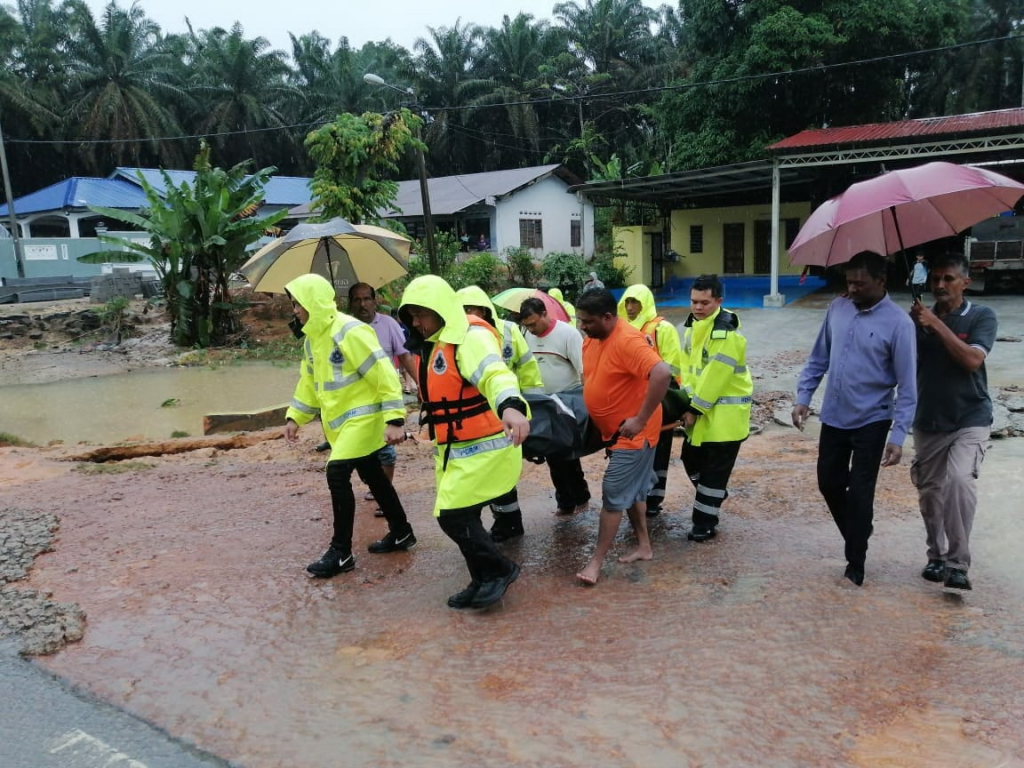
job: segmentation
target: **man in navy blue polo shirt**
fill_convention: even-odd
[[[971,282],[967,262],[961,254],[953,253],[937,261],[931,268],[930,283],[936,304],[930,309],[917,299],[910,312],[917,327],[918,363],[918,407],[913,426],[915,457],[911,467],[911,479],[918,490],[920,509],[925,524],[928,562],[921,575],[927,580],[944,583],[945,587],[968,590],[972,588],[967,572],[970,565],[969,539],[977,501],[976,479],[989,441],[993,407],[988,390],[985,362],[997,336],[997,320],[993,310],[964,299],[964,291]]]
[[[898,465],[902,456],[902,446],[913,419],[917,399],[915,327],[908,314],[890,299],[886,291],[887,262],[883,256],[866,251],[857,254],[845,265],[847,295],[836,298],[830,306],[800,378],[791,420],[802,431],[813,395],[826,373],[828,380],[820,414],[821,428],[817,469],[818,487],[844,540],[847,566],[844,576],[859,587],[863,583],[868,540],[873,530],[873,505],[879,467]]]

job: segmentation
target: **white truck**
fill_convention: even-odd
[[[1024,292],[1024,218],[1012,214],[987,220],[973,227],[970,236],[965,238],[964,251],[969,262],[972,281],[972,291],[987,293],[1007,291]]]

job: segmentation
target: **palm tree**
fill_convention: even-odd
[[[537,106],[530,102],[545,93],[543,71],[545,63],[564,49],[564,36],[561,31],[553,29],[545,21],[535,22],[532,15],[521,13],[512,20],[505,14],[501,27],[488,29],[485,34],[481,74],[486,76],[489,90],[471,101],[471,105],[478,108],[468,112],[475,123],[493,124],[496,130],[511,131],[512,136],[507,138],[517,142],[525,150],[540,153],[540,122]],[[523,164],[536,163],[537,158],[525,156],[519,151],[517,161]],[[503,110],[492,108],[501,105]]]
[[[414,64],[419,102],[431,110],[431,118],[427,123],[425,140],[439,171],[444,174],[461,173],[472,167],[473,140],[467,133],[459,131],[464,113],[459,109],[488,88],[487,80],[479,78],[481,29],[474,24],[462,25],[458,19],[452,27],[428,27],[429,38],[418,38],[413,46],[417,55]]]
[[[286,117],[286,109],[303,96],[296,86],[287,82],[290,72],[284,52],[270,49],[270,43],[263,37],[246,39],[241,25],[236,23],[229,32],[221,28],[191,33],[190,59],[194,73],[188,87],[197,100],[197,125],[200,131],[211,134],[212,142],[226,162],[234,164],[252,158],[258,165],[273,159],[276,165],[294,165],[298,160],[295,137],[287,128],[294,120]]]
[[[112,153],[115,163],[141,165],[144,158],[158,157],[165,160],[158,137],[180,134],[181,130],[175,117],[165,104],[183,96],[182,84],[176,80],[173,59],[161,48],[160,28],[136,4],[125,11],[112,2],[106,7],[98,23],[84,2],[76,0],[69,4],[72,35],[69,48],[68,77],[68,103],[65,115],[66,134],[85,140],[113,140],[103,150],[104,162]],[[103,170],[96,144],[86,144],[85,156],[88,164],[93,170]]]

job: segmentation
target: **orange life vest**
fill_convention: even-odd
[[[457,344],[435,344],[433,351],[421,360],[420,380],[427,385],[421,388],[422,405],[430,431],[430,436],[440,445],[483,438],[503,432],[503,425],[491,408],[487,400],[472,383],[467,380],[458,369],[456,358]],[[471,325],[469,333],[476,332],[472,326],[485,328],[494,334],[500,345],[500,337],[495,329],[487,322],[474,316],[467,316]]]
[[[652,346],[657,350],[657,343],[656,336],[657,328],[660,323],[665,321],[665,318],[661,316],[656,316],[642,326],[641,331],[648,339]]]

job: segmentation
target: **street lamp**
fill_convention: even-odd
[[[416,150],[419,169],[419,181],[429,267],[432,274],[439,274],[434,238],[434,232],[426,170],[425,158],[422,146],[422,131],[418,131],[419,145]],[[385,87],[403,94],[411,102],[415,102],[415,93],[411,87],[405,89],[392,85],[376,74],[367,73],[362,77],[365,83],[378,87]]]

